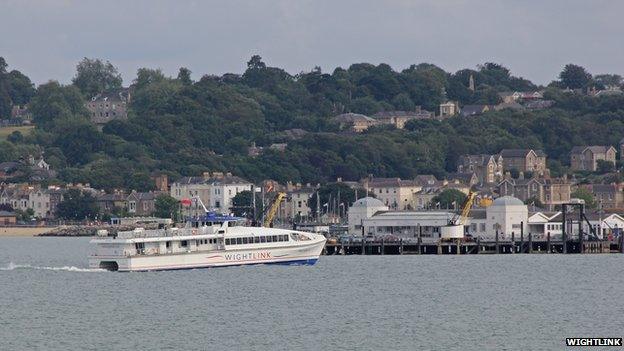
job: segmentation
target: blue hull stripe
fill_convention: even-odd
[[[235,264],[227,265],[211,266],[189,267],[174,268],[152,269],[141,270],[119,271],[122,272],[147,272],[179,270],[205,269],[210,268],[221,268],[237,266],[254,265],[314,265],[318,259],[304,259],[302,260],[298,260],[275,262],[265,262],[255,263]]]

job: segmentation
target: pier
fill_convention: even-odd
[[[624,253],[624,247],[622,237],[617,241],[601,240],[603,241],[555,240],[543,239],[535,240],[529,235],[527,240],[487,241],[476,240],[472,241],[443,241],[439,240],[423,242],[422,240],[375,241],[357,240],[352,240],[345,242],[327,243],[322,253],[326,255],[416,255],[422,254],[435,255],[498,254],[599,254]]]

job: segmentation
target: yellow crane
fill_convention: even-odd
[[[441,231],[440,233],[442,239],[447,239],[464,238],[464,226],[468,217],[476,196],[476,192],[470,191],[469,192],[461,206],[461,209],[459,213],[454,215],[447,226],[441,227]]]
[[[273,221],[282,202],[286,197],[286,193],[282,192],[278,192],[273,202],[268,210],[263,223],[264,227],[271,227]]]

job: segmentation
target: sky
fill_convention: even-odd
[[[196,80],[205,74],[242,73],[250,57],[258,53],[267,65],[281,67],[294,74],[319,66],[326,72],[355,63],[387,63],[397,71],[422,62],[433,63],[450,72],[488,62],[500,63],[511,69],[512,73],[542,84],[553,81],[566,63],[580,64],[594,74],[613,73],[624,75],[624,19],[624,1],[612,0],[411,0],[382,1],[378,0],[281,0],[165,1],[159,0],[115,1],[63,0],[50,1],[0,0],[0,53],[12,69],[21,70],[38,85],[52,79],[68,84],[74,75],[76,63],[85,57],[109,60],[119,69],[126,85],[130,84],[140,67],[159,68],[169,75],[176,75],[180,67],[188,67]]]

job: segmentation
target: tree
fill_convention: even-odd
[[[253,207],[253,201],[252,192],[248,190],[244,190],[236,194],[232,201],[232,206],[230,210],[235,216],[244,217],[252,219],[254,214]],[[262,197],[261,193],[256,193],[256,216],[260,219],[260,215],[263,211]]]
[[[615,170],[615,166],[613,162],[605,160],[597,160],[597,171],[599,174],[603,174],[607,173],[612,172]]]
[[[112,65],[109,61],[104,62],[99,59],[90,59],[85,57],[76,67],[76,74],[72,81],[75,86],[79,88],[84,95],[89,98],[96,95],[96,94],[121,88],[122,84],[122,79],[116,67]]]
[[[69,189],[63,196],[63,200],[58,204],[56,213],[59,218],[71,220],[76,220],[93,219],[97,217],[99,210],[96,200],[90,193],[81,191],[77,189]]]
[[[79,90],[74,86],[64,86],[55,81],[51,81],[39,86],[36,93],[31,102],[30,106],[35,122],[42,125],[49,126],[59,119],[74,118],[81,118],[86,121],[87,111],[84,105],[84,99]]]
[[[567,64],[562,71],[559,76],[561,82],[564,88],[577,89],[586,87],[590,83],[592,79],[591,74],[586,71],[583,67],[577,65],[571,64]]]
[[[571,198],[575,198],[579,199],[584,200],[585,204],[585,207],[589,209],[595,209],[597,204],[596,203],[594,196],[591,191],[590,192],[587,188],[579,187],[578,189],[571,193]]]
[[[170,218],[174,220],[179,220],[179,215],[180,203],[178,200],[167,194],[161,194],[156,197],[155,202],[155,209],[154,216],[161,218]]]
[[[431,201],[432,206],[440,208],[459,209],[462,204],[466,198],[466,194],[458,190],[454,189],[446,189],[439,194],[434,197]]]
[[[177,79],[184,85],[191,85],[193,82],[191,78],[191,73],[192,73],[188,68],[182,67],[181,67],[178,72]]]
[[[261,56],[257,55],[253,55],[249,61],[248,60],[247,65],[248,69],[261,69],[266,68],[266,65],[262,60]]]

